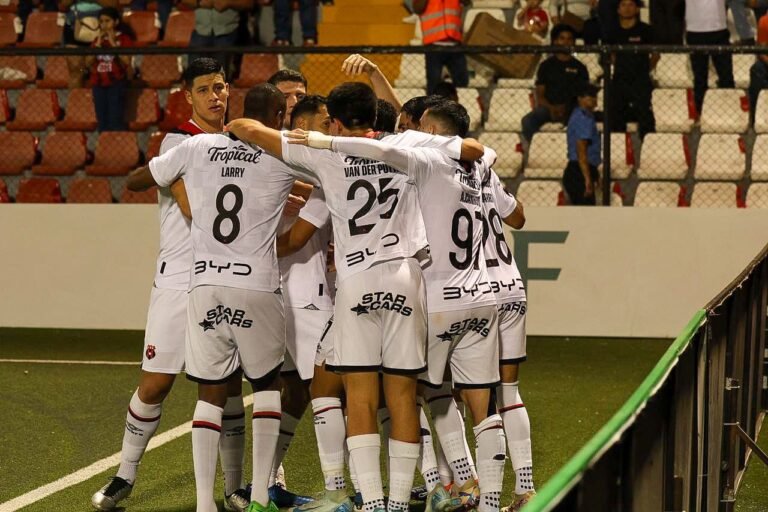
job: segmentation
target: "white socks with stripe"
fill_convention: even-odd
[[[478,478],[480,490],[480,501],[478,507],[478,512],[498,512],[500,505],[500,501],[503,483],[504,466],[506,457],[506,446],[502,420],[500,415],[496,414],[488,417],[473,429],[476,442],[476,454]]]
[[[221,433],[221,426],[223,409],[207,402],[198,399],[193,417],[192,434],[193,460],[196,487],[197,503],[196,512],[217,512],[217,506],[213,497],[217,463],[219,440]]]
[[[269,504],[268,487],[272,466],[263,462],[274,460],[276,452],[281,420],[281,403],[279,391],[263,391],[254,393],[252,421],[253,456],[253,470],[251,494],[251,500],[265,507]]]
[[[245,439],[245,416],[242,396],[229,397],[223,410],[222,429],[219,445],[222,471],[225,479],[225,494],[228,496],[238,489],[243,487],[243,474]]]
[[[277,449],[269,479],[269,486],[275,486],[278,470],[286,455],[300,420],[287,413],[283,412],[279,427],[279,435],[277,443]]]
[[[135,480],[138,466],[150,440],[159,424],[163,404],[146,404],[139,399],[137,389],[131,398],[128,409],[122,446],[121,461],[117,476],[133,484]]]
[[[353,436],[347,438],[347,444],[350,455],[350,466],[354,468],[357,478],[359,489],[362,495],[364,512],[372,512],[377,509],[385,509],[383,489],[380,466],[381,441],[378,433]],[[411,467],[411,477],[415,468]]]
[[[409,443],[389,438],[389,449],[389,498],[387,508],[388,512],[407,512],[410,499],[411,490],[414,477],[414,472],[421,447],[421,443]]]
[[[316,437],[321,467],[324,477],[325,489],[331,491],[345,489],[344,468],[344,442],[346,435],[346,429],[340,398],[322,397],[311,400]]]
[[[437,459],[433,442],[432,433],[422,405],[419,405],[420,419],[421,451],[420,457],[417,464],[419,471],[422,475],[428,492],[433,490],[437,484],[441,482]]]
[[[497,388],[497,407],[502,419],[507,440],[509,453],[513,468],[516,474],[515,494],[521,495],[534,490],[532,462],[531,433],[530,421],[525,407],[519,393],[518,382],[504,383]]]

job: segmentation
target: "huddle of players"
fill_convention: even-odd
[[[517,366],[525,357],[525,292],[502,229],[502,222],[520,229],[525,221],[520,203],[506,193],[491,167],[496,153],[466,136],[470,118],[458,103],[418,97],[403,105],[399,121],[421,129],[394,135],[373,132],[377,109],[376,93],[363,83],[346,83],[335,88],[325,100],[314,96],[295,102],[307,90],[304,78],[287,70],[247,94],[243,119],[232,121],[221,135],[228,91],[222,72],[211,59],[197,59],[187,69],[186,84],[194,118],[164,140],[160,156],[130,175],[129,188],[138,190],[160,185],[161,248],[151,300],[140,384],[129,405],[119,473],[91,500],[98,510],[110,510],[131,492],[140,458],[159,421],[162,401],[185,364],[188,378],[199,383],[199,397],[193,419],[193,454],[199,512],[217,510],[212,493],[219,451],[225,478],[225,508],[239,510],[275,510],[281,498],[305,511],[352,510],[344,484],[345,438],[351,475],[365,510],[407,510],[417,463],[426,483],[430,511],[476,506],[481,510],[499,510],[507,442],[517,478],[513,508],[518,509],[533,496],[530,425],[517,389]],[[309,398],[310,392],[326,492],[322,499],[308,503],[274,485],[277,470]],[[250,496],[242,487],[244,417],[240,367],[253,388],[253,473]],[[381,445],[376,417],[381,388],[388,411],[389,499],[385,505],[379,462]],[[368,73],[378,95],[398,100],[375,65],[359,56],[351,56],[343,67],[348,74]],[[463,422],[450,388],[456,389],[472,414],[477,451],[475,467],[465,441]],[[303,191],[296,179],[318,185],[295,219],[283,214],[290,193]],[[335,308],[325,273],[331,219],[337,272]],[[430,428],[416,395],[428,404],[440,443],[432,443]],[[498,413],[488,415],[492,388],[496,389]],[[281,134],[286,114],[297,131]]]

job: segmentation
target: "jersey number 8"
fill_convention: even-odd
[[[243,192],[239,187],[233,184],[229,184],[222,187],[219,191],[216,198],[216,207],[218,214],[213,221],[212,233],[215,239],[223,244],[229,244],[233,242],[239,234],[241,228],[239,219],[237,215],[242,208],[243,204]],[[231,209],[226,209],[224,203],[226,196],[230,193],[234,195],[234,203]],[[222,233],[222,225],[225,220],[229,220],[231,224],[231,229],[227,235]]]

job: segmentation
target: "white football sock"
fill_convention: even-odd
[[[350,480],[353,486],[355,493],[360,493],[360,490],[357,478],[357,475],[352,458],[350,456],[349,447],[347,441],[344,444],[344,451],[345,461],[349,470]],[[346,416],[344,417],[345,423],[345,429],[347,423],[348,417]]]
[[[227,496],[243,486],[242,478],[243,474],[245,438],[245,416],[242,396],[229,397],[223,410],[222,423],[222,433],[219,443],[219,451],[225,483],[225,492]]]
[[[467,455],[467,459],[470,467],[470,471],[474,480],[476,481],[478,480],[478,476],[474,460],[472,455],[472,451],[469,446],[467,440],[466,432],[466,428],[465,413],[462,413],[454,399],[454,404],[456,405],[456,409],[462,429],[462,437],[464,444],[465,451]],[[462,404],[462,408],[466,409],[466,405]]]
[[[387,508],[388,512],[407,512],[410,499],[410,495],[414,477],[414,472],[421,447],[420,443],[410,443],[389,439],[389,458],[390,462],[389,487],[389,498]]]
[[[376,509],[385,509],[383,489],[380,466],[381,439],[378,434],[366,434],[348,437],[347,442],[350,454],[350,465],[354,467],[363,501],[363,512],[372,512]]]
[[[192,429],[193,463],[196,485],[197,505],[196,512],[217,512],[217,507],[213,497],[218,453],[219,439],[221,435],[221,425],[223,409],[207,402],[198,399],[194,413]]]
[[[476,453],[480,492],[480,501],[478,507],[478,512],[499,512],[502,489],[506,449],[503,427],[501,417],[496,414],[488,417],[473,429],[476,442]]]
[[[435,428],[443,451],[451,467],[455,484],[461,487],[465,482],[474,479],[465,445],[462,422],[458,413],[452,395],[441,394],[428,399],[429,404]]]
[[[277,443],[277,449],[269,479],[269,487],[275,485],[278,469],[282,463],[292,440],[300,420],[283,411],[279,427],[279,435]]]
[[[422,405],[419,405],[420,419],[421,451],[417,464],[419,471],[422,475],[428,492],[433,490],[438,483],[441,483],[431,429]]]
[[[137,390],[130,399],[126,420],[121,455],[121,461],[117,476],[132,484],[135,482],[138,466],[149,442],[159,425],[162,408],[162,404],[146,404],[139,399]]]
[[[526,409],[519,393],[518,382],[504,383],[497,388],[497,406],[503,421],[511,462],[516,474],[516,480],[515,493],[519,495],[534,490],[532,462],[531,433],[530,421]]]
[[[324,476],[325,490],[336,490],[345,489],[344,468],[344,442],[346,435],[346,430],[340,398],[322,397],[311,400],[312,406],[315,430],[321,467]]]
[[[453,472],[439,442],[439,438],[433,437],[433,447],[434,447],[437,460],[438,470],[440,476],[440,480],[444,487],[448,488],[453,482]],[[434,442],[436,438],[438,442]]]
[[[281,420],[281,410],[280,391],[262,391],[254,393],[252,421],[253,451],[253,472],[251,494],[251,501],[255,501],[259,504],[266,507],[269,503],[268,490],[269,479],[276,452]]]

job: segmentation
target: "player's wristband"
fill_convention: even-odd
[[[313,148],[320,149],[331,149],[332,145],[333,137],[322,133],[317,131],[309,131],[307,138],[308,146]]]

